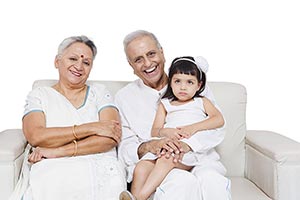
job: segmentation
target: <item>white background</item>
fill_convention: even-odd
[[[271,130],[300,141],[300,134],[298,130],[300,110],[299,106],[300,98],[298,94],[300,58],[300,11],[297,1],[287,0],[253,0],[249,1],[237,0],[218,1],[212,0],[208,1],[194,0],[176,1],[152,0],[148,1],[136,0],[111,0],[107,1],[77,0],[42,1],[38,0],[13,0],[0,2],[0,55],[1,63],[0,70],[1,74],[0,83],[1,90],[0,115],[0,130],[15,128],[21,128],[21,121],[26,94],[30,91],[32,82],[37,79],[56,79],[58,75],[53,63],[58,45],[65,37],[84,34],[93,39],[97,46],[99,51],[91,74],[89,79],[116,80],[132,80],[136,78],[126,61],[123,51],[122,40],[127,33],[139,29],[144,29],[155,33],[163,47],[167,61],[166,69],[173,57],[187,55],[201,55],[207,58],[210,65],[208,76],[209,81],[224,81],[241,83],[246,86],[248,95],[247,118],[247,129],[256,129]]]

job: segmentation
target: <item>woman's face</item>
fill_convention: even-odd
[[[92,68],[93,60],[93,55],[92,51],[86,44],[78,42],[75,43],[66,48],[62,54],[57,56],[55,60],[55,65],[56,67],[59,71],[59,79],[64,83],[66,83],[72,85],[80,86],[85,84],[87,79],[88,79],[90,72]]]

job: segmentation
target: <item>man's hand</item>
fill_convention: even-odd
[[[157,155],[160,155],[163,149],[165,149],[167,153],[166,154],[167,157],[169,157],[171,153],[179,154],[182,149],[181,148],[180,143],[178,140],[174,140],[167,138],[162,138],[160,139],[154,139],[150,141],[145,142],[140,145],[138,149],[138,154],[139,158],[140,158],[147,153],[150,152]]]
[[[164,156],[167,158],[173,157],[172,158],[174,163],[181,162],[184,155],[186,153],[192,150],[191,149],[186,143],[179,141],[180,147],[180,151],[178,152],[170,152],[165,149],[162,149],[159,155],[158,155],[159,157]]]

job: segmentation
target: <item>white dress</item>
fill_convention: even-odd
[[[172,105],[168,99],[162,99],[161,101],[167,113],[165,121],[164,128],[174,128],[182,126],[188,125],[202,121],[207,118],[204,107],[202,98],[198,97],[185,104],[179,105]],[[196,151],[193,147],[197,145],[190,145],[193,150],[185,154],[182,160],[182,163],[189,166],[203,165],[205,161],[211,160],[216,161],[220,159],[218,154],[209,144],[209,148],[206,153],[204,148],[200,151]],[[206,132],[200,130],[191,137],[187,139],[180,140],[186,143],[189,144],[197,137],[201,134]],[[152,160],[157,158],[157,156],[151,153],[148,153],[141,158],[145,160],[150,159]],[[224,172],[226,169],[220,166],[220,172]],[[206,143],[212,143],[208,139]],[[219,141],[222,142],[221,138]],[[209,134],[214,134],[213,132]]]
[[[224,131],[218,129],[200,132],[202,134],[195,134],[196,137],[192,137],[184,141],[196,152],[202,153],[202,163],[193,168],[192,173],[185,170],[175,169],[171,170],[159,187],[157,188],[153,198],[155,200],[176,199],[185,200],[208,200],[213,199],[224,200],[228,200],[230,195],[230,181],[224,176],[225,169],[219,160],[219,154],[213,153],[215,148],[224,138]],[[139,160],[137,153],[140,144],[151,139],[151,130],[158,104],[162,95],[165,91],[166,87],[159,91],[146,86],[140,78],[119,90],[115,97],[115,102],[120,112],[122,120],[122,135],[123,137],[118,149],[119,157],[126,166],[127,174],[127,181],[131,182],[134,169],[136,164]],[[214,97],[207,85],[205,89],[201,94],[209,99],[214,103]]]
[[[29,174],[29,186],[26,191],[23,200],[31,199],[36,200],[76,200],[117,200],[120,192],[126,189],[125,170],[117,159],[116,150],[115,148],[107,152],[82,156],[45,159],[37,163],[32,165]],[[26,101],[24,116],[31,112],[42,112],[45,114],[47,127],[59,127],[76,125],[89,122],[98,121],[98,113],[104,108],[108,106],[114,106],[112,97],[105,87],[99,84],[88,86],[85,102],[80,108],[75,108],[66,98],[51,87],[40,87],[30,92]]]

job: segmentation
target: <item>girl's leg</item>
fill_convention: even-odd
[[[154,167],[151,172],[147,177],[147,179],[144,183],[143,186],[140,191],[136,196],[138,200],[141,200],[149,198],[150,196],[162,182],[168,173],[174,168],[178,168],[186,170],[189,170],[193,167],[183,165],[183,164],[178,163],[174,163],[172,158],[168,158],[162,157],[158,159],[157,160]]]
[[[144,185],[146,181],[146,180],[153,169],[156,161],[152,160],[142,160],[138,162],[134,170],[133,179],[131,187],[131,193],[136,197],[141,190],[141,189]]]

